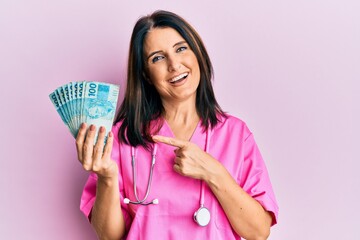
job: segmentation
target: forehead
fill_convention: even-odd
[[[150,53],[154,51],[164,50],[170,47],[173,47],[174,44],[185,40],[175,29],[168,27],[164,28],[154,28],[149,31],[145,39],[144,44],[144,49],[146,54]]]

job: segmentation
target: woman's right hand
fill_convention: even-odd
[[[96,133],[97,129],[94,125],[90,125],[88,129],[86,123],[82,123],[79,130],[76,140],[76,144],[78,159],[82,165],[85,170],[95,172],[99,178],[109,179],[108,178],[116,178],[118,174],[118,168],[116,163],[110,158],[112,149],[113,141],[113,133],[110,131],[104,148],[104,142],[106,130],[104,127],[100,127],[96,144],[94,146],[94,140]]]

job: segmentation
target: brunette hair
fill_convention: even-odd
[[[116,117],[115,122],[123,121],[118,134],[120,140],[132,146],[141,146],[148,148],[151,141],[150,122],[154,120],[159,120],[164,110],[159,94],[153,85],[147,80],[146,67],[146,61],[144,51],[144,41],[149,30],[156,28],[163,28],[170,27],[177,31],[186,41],[195,55],[199,64],[200,72],[200,82],[197,89],[196,100],[196,109],[202,121],[202,124],[206,131],[209,127],[213,128],[220,120],[218,115],[226,116],[215,99],[215,97],[211,81],[213,77],[213,69],[206,49],[200,37],[193,27],[181,17],[171,12],[159,10],[147,16],[141,17],[136,23],[133,30],[130,43],[127,76],[127,86],[124,100],[121,105]],[[164,123],[160,120],[158,128]]]

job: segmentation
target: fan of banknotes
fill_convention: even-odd
[[[92,123],[98,130],[100,126],[105,126],[107,133],[111,130],[115,114],[119,91],[119,86],[107,83],[99,82],[81,81],[79,82],[71,82],[60,87],[59,87],[49,95],[51,100],[62,120],[69,129],[73,136],[76,137],[81,124],[81,123],[85,122],[89,127]]]

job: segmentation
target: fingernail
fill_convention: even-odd
[[[110,130],[109,135],[109,137],[113,137],[113,134]]]
[[[95,130],[95,126],[93,125],[91,125],[90,128],[91,131]]]
[[[85,122],[84,124],[83,122],[80,127],[82,129],[84,129],[86,126]]]
[[[105,129],[103,126],[101,126],[99,131],[102,133],[106,130]]]

